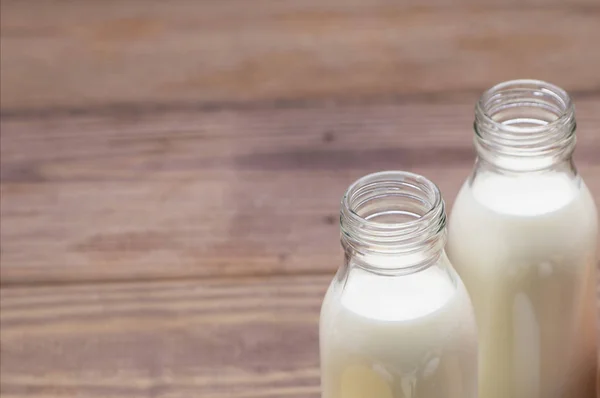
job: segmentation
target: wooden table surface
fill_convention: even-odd
[[[0,392],[3,398],[190,398],[319,397],[317,326],[320,301],[329,280],[342,259],[338,241],[337,207],[344,188],[361,175],[383,169],[405,169],[425,174],[438,183],[450,205],[475,156],[471,146],[473,105],[482,91],[498,81],[522,77],[546,79],[567,88],[575,98],[579,120],[577,164],[599,203],[600,195],[600,3],[596,0],[424,0],[415,5],[407,0],[202,0],[85,0],[79,1],[3,0],[1,4],[1,283]]]

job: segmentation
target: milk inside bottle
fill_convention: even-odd
[[[448,254],[466,286],[474,303],[479,334],[479,398],[594,398],[596,370],[596,251],[598,228],[596,207],[586,185],[577,173],[572,160],[575,138],[575,124],[573,106],[566,92],[548,83],[537,81],[513,81],[498,85],[483,95],[476,108],[475,140],[478,156],[474,170],[460,191],[450,216]]]
[[[406,172],[383,172],[364,177],[351,185],[342,201],[341,217],[342,243],[345,250],[345,260],[331,284],[322,305],[320,324],[320,340],[323,398],[477,398],[477,343],[475,319],[470,299],[463,284],[444,253],[445,235],[445,217],[443,201],[435,185],[423,177]]]

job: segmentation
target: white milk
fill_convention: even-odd
[[[350,264],[349,272],[342,268],[328,290],[321,312],[320,335],[323,398],[477,398],[477,365],[476,328],[471,304],[465,289],[443,253],[439,263],[416,273],[395,276],[379,275]]]
[[[596,353],[595,278],[597,233],[597,216],[591,195],[581,180],[563,173],[524,173],[504,176],[486,171],[479,173],[472,184],[466,182],[457,198],[449,224],[448,256],[467,287],[474,304],[479,332],[480,369],[479,398],[595,398]]]

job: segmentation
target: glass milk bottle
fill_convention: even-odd
[[[477,398],[477,342],[475,318],[471,303],[465,288],[444,252],[446,237],[444,203],[436,186],[424,177],[405,172],[390,171],[367,175],[351,185],[342,200],[340,221],[342,245],[345,251],[345,260],[330,286],[322,305],[320,323],[320,342],[323,398]]]
[[[474,304],[479,331],[479,398],[595,398],[596,352],[595,268],[598,226],[596,209],[591,195],[575,168],[572,159],[575,142],[575,122],[572,101],[564,90],[548,83],[532,80],[507,81],[494,87],[483,95],[476,106],[475,125],[475,144],[478,155],[473,172],[461,189],[454,205],[449,225],[448,255],[466,285]]]

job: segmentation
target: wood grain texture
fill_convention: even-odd
[[[449,205],[472,167],[473,153],[471,146],[472,101],[460,103],[386,104],[362,104],[312,108],[225,110],[214,112],[189,111],[117,115],[25,119],[5,118],[2,123],[1,168],[2,224],[1,280],[3,284],[130,279],[147,279],[207,276],[306,273],[329,273],[337,267],[339,250],[337,218],[339,201],[346,187],[359,176],[382,169],[405,169],[422,173],[439,183]],[[579,132],[578,165],[596,197],[600,198],[600,104],[599,99],[582,99],[579,103]]]
[[[319,398],[318,319],[320,303],[332,275],[318,276],[220,280],[188,282],[128,283],[2,289],[0,307],[2,359],[0,393],[4,398],[146,398],[150,397],[173,398],[201,397],[206,398]]]
[[[317,327],[320,302],[331,276],[188,282],[134,283],[2,289],[0,293],[1,346],[0,393],[4,398],[147,398],[151,397],[178,398],[200,397],[205,398],[317,398],[319,394],[318,332]]]
[[[600,90],[600,52],[594,50],[600,37],[600,3],[596,0],[503,1],[445,0],[410,1],[368,0],[285,1],[209,0],[199,1],[179,0],[77,1],[6,0],[1,3],[2,84],[0,88],[3,113],[26,113],[32,109],[84,109],[90,107],[109,107],[121,104],[210,104],[330,98],[393,96],[399,94],[437,94],[455,91],[478,92],[496,82],[515,78],[534,77],[553,81],[572,91],[587,92]]]
[[[555,82],[575,94],[579,121],[578,167],[600,204],[600,73],[600,2],[594,0],[422,0],[417,3],[407,0],[129,0],[83,1],[3,0],[0,4],[1,119],[0,124],[0,395],[4,398],[319,398],[317,318],[322,295],[341,259],[337,221],[339,199],[349,183],[364,174],[383,169],[405,169],[425,174],[439,184],[449,205],[470,169],[474,154],[471,145],[473,104],[482,90],[501,80],[531,76]]]

